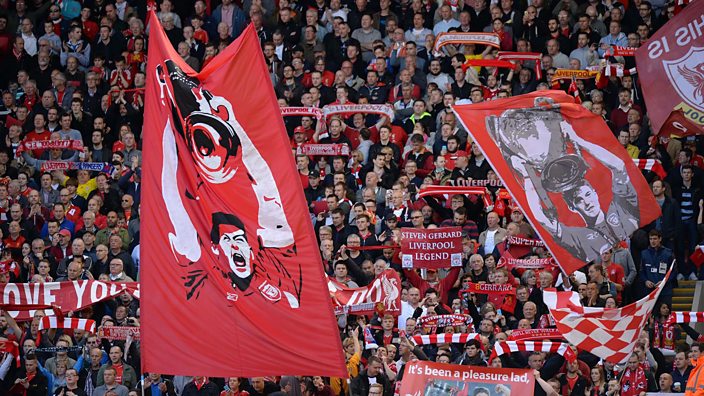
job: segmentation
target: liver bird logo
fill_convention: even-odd
[[[691,69],[685,65],[686,66],[679,66],[677,69],[678,71],[687,82],[694,87],[694,99],[700,100],[700,102],[704,102],[704,62],[698,64]]]
[[[669,59],[662,60],[662,64],[668,78],[673,89],[678,93],[680,100],[695,109],[704,112],[704,48],[692,46],[688,49],[687,53],[677,59],[667,60]]]

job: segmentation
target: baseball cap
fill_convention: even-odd
[[[320,172],[316,170],[312,171],[310,171],[308,177],[311,178],[319,178],[320,176]]]
[[[294,133],[306,133],[306,131],[304,127],[303,126],[299,126],[294,129]]]
[[[65,229],[61,229],[59,232],[59,235],[66,236],[70,238],[71,236],[71,234],[69,230]]]
[[[468,153],[466,151],[462,150],[458,150],[455,154],[456,157],[468,157]]]

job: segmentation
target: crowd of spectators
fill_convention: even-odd
[[[630,239],[601,252],[601,259],[568,276],[556,270],[507,270],[498,264],[508,236],[537,237],[521,211],[500,195],[497,183],[487,187],[491,205],[475,196],[452,196],[446,200],[416,197],[422,186],[498,180],[495,172],[450,108],[453,104],[478,103],[550,88],[568,89],[570,81],[552,81],[556,69],[603,69],[608,61],[633,68],[633,57],[610,56],[613,46],[638,47],[674,15],[676,5],[659,0],[499,0],[376,0],[227,0],[197,1],[162,0],[157,3],[157,15],[179,56],[195,71],[201,70],[251,23],[256,30],[280,106],[320,107],[330,104],[387,104],[393,107],[393,118],[361,113],[319,121],[309,116],[284,118],[327,276],[349,287],[366,286],[385,269],[396,269],[403,280],[402,309],[399,317],[339,315],[338,321],[350,379],[313,377],[241,378],[173,377],[141,372],[139,339],[112,340],[81,331],[36,330],[42,310],[30,322],[18,323],[6,313],[0,316],[0,334],[20,345],[21,367],[17,368],[10,352],[0,352],[0,394],[14,389],[27,396],[225,395],[393,395],[406,363],[417,359],[467,365],[534,369],[537,394],[632,396],[648,392],[683,393],[694,364],[702,365],[700,336],[693,328],[668,322],[676,281],[704,279],[689,257],[702,238],[704,163],[699,139],[654,138],[636,73],[575,82],[583,105],[602,118],[632,158],[659,159],[668,175],[664,180],[647,171],[645,175],[664,214]],[[0,0],[0,233],[2,248],[0,283],[48,282],[93,279],[109,282],[139,280],[139,213],[147,34],[145,1],[132,0]],[[579,361],[567,364],[561,355],[515,353],[488,360],[494,341],[506,340],[512,330],[554,327],[541,294],[548,287],[579,291],[585,306],[614,308],[637,300],[662,281],[669,282],[627,366],[619,367],[578,350]],[[401,227],[434,228],[461,226],[464,250],[462,268],[420,271],[401,269],[398,248]],[[448,32],[497,32],[502,51],[542,53],[541,62],[517,61],[515,69],[461,67],[468,59],[496,59],[497,48],[468,44],[432,48],[437,35]],[[74,314],[96,320],[99,326],[139,326],[139,301],[126,294]],[[478,332],[482,338],[467,343],[414,346],[406,336],[429,332]],[[450,313],[469,314],[474,325],[429,328],[415,325],[420,316]],[[340,143],[349,145],[350,156],[298,156],[295,149],[303,143]],[[467,282],[516,285],[515,299],[463,292]],[[106,163],[107,172],[46,170],[54,161]],[[22,150],[24,143],[48,140],[82,141],[84,148]],[[379,348],[364,350],[363,328],[371,328]],[[677,275],[666,281],[662,265],[677,257]],[[526,249],[519,258],[548,257],[544,248]],[[384,250],[359,250],[357,247],[390,245]]]

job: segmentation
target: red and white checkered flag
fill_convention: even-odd
[[[666,283],[672,270],[672,264],[664,279],[658,287],[641,300],[627,306],[615,309],[583,307],[580,302],[579,294],[575,292],[558,292],[554,289],[548,289],[544,291],[544,301],[555,320],[558,329],[567,341],[581,350],[587,351],[605,360],[615,363],[625,363],[632,352],[636,342],[648,319],[658,298]]]
[[[96,325],[94,320],[77,318],[62,318],[60,319],[54,316],[44,316],[39,324],[38,330],[51,329],[65,329],[84,330],[95,334]]]

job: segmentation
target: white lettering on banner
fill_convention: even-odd
[[[107,286],[103,283],[96,282],[91,285],[91,301],[98,301],[106,297],[107,295],[108,289],[107,291]],[[99,296],[97,293],[97,289],[100,288],[102,292],[103,293]]]
[[[56,301],[56,296],[51,292],[57,291],[61,288],[60,284],[51,282],[52,283],[45,283],[43,288],[44,290],[43,296],[44,299],[43,304],[50,305],[54,304]]]
[[[19,290],[16,284],[11,283],[6,285],[5,292],[3,296],[3,304],[20,304],[22,302]],[[11,300],[11,298],[14,294],[14,300]]]
[[[704,27],[704,16],[699,16],[698,18],[691,21],[686,25],[679,28],[674,32],[674,36],[673,38],[676,45],[680,47],[685,47],[704,35],[703,29]],[[663,55],[669,53],[671,49],[668,37],[663,37],[658,40],[650,42],[647,47],[648,51],[648,55],[650,59],[655,59],[659,58]]]
[[[414,259],[421,260],[449,260],[450,258],[450,254],[445,252],[439,253],[426,253],[418,252],[414,254]]]
[[[87,281],[59,282],[10,284],[0,285],[1,301],[3,305],[31,305],[48,306],[55,305],[64,313],[74,310],[78,310],[111,297],[115,297],[123,292],[131,293],[135,298],[139,298],[139,287],[137,283],[112,283],[108,284],[103,282]],[[18,321],[31,319],[36,310],[29,310],[15,311],[9,310],[10,315]],[[47,315],[53,315],[53,310],[46,310]]]
[[[76,309],[79,308],[79,305],[82,300],[83,302],[83,296],[85,292],[85,290],[88,284],[88,282],[84,282],[76,281],[77,282],[73,282],[73,286],[76,293],[77,299],[76,304],[74,308]]]

